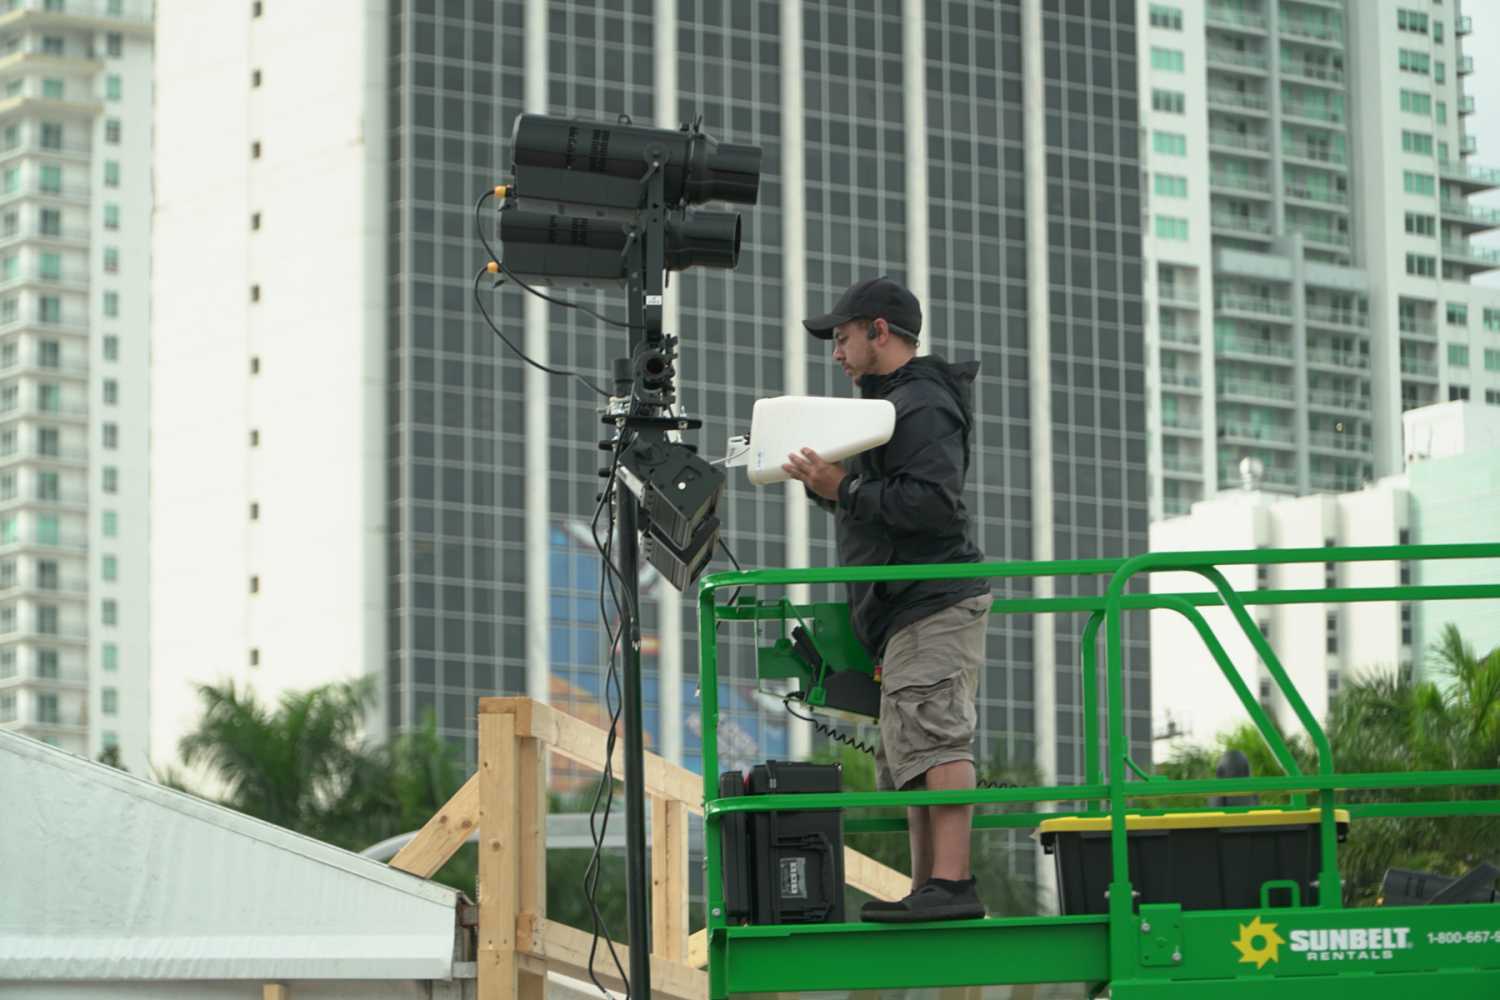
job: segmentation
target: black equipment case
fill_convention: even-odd
[[[721,826],[726,917],[731,921],[758,924],[841,922],[845,919],[844,894],[843,821],[841,810],[727,813]],[[719,796],[841,792],[841,767],[837,765],[769,761],[754,767],[748,776],[736,771],[722,773],[719,780]]]

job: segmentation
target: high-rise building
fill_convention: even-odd
[[[109,753],[136,771],[146,765],[148,696],[147,541],[148,279],[150,264],[153,43],[151,4],[145,0],[7,0],[0,4],[0,725],[91,757]]]
[[[1483,340],[1500,328],[1500,293],[1468,283],[1474,274],[1500,266],[1500,255],[1469,243],[1469,234],[1500,225],[1500,214],[1468,204],[1469,195],[1500,185],[1500,172],[1473,165],[1474,142],[1462,126],[1474,103],[1462,90],[1473,59],[1462,51],[1469,24],[1459,5],[1413,0],[1211,0],[1207,4],[1141,1],[1142,119],[1147,140],[1147,325],[1152,373],[1152,515],[1183,513],[1192,502],[1234,482],[1239,461],[1250,456],[1262,462],[1264,489],[1281,492],[1344,491],[1401,468],[1400,412],[1438,399],[1482,397],[1500,405],[1500,344]]]
[[[710,456],[746,426],[757,397],[853,391],[798,324],[860,275],[888,272],[909,282],[927,309],[923,342],[938,355],[981,360],[969,501],[980,545],[993,560],[1118,556],[1145,549],[1146,445],[1134,2],[1007,0],[725,3],[687,0],[344,3],[251,6],[239,27],[208,29],[196,7],[165,14],[160,135],[201,140],[160,170],[156,278],[157,412],[197,412],[155,442],[157,579],[156,628],[156,755],[166,760],[193,707],[183,680],[230,674],[269,692],[360,672],[379,677],[382,723],[397,731],[434,717],[441,733],[472,748],[474,699],[498,692],[603,700],[597,568],[589,532],[599,486],[599,401],[579,383],[530,370],[502,348],[475,311],[470,281],[485,259],[474,232],[474,199],[505,175],[511,123],[521,111],[675,125],[701,115],[707,131],[766,151],[759,204],[743,210],[745,239],[737,271],[677,274],[670,285],[666,329],[682,338],[680,398]],[[1080,768],[1076,622],[995,619],[980,697],[981,757],[998,754],[1071,776]],[[647,721],[653,746],[691,766],[698,761],[693,604],[646,577]],[[830,527],[796,487],[755,489],[736,473],[722,509],[727,540],[745,567],[831,564]],[[623,332],[507,288],[480,292],[500,327],[539,361],[599,376],[625,348]],[[806,740],[773,700],[756,698],[752,635],[724,625],[729,762],[800,752]],[[1143,621],[1129,632],[1132,739],[1144,746],[1149,730]],[[217,222],[216,257],[204,255],[187,235],[208,216]],[[589,306],[619,316],[621,299],[602,296]],[[1072,593],[1070,580],[1038,591]]]

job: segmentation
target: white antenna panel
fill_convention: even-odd
[[[809,447],[827,461],[836,462],[889,442],[894,430],[896,414],[894,405],[889,401],[800,396],[783,396],[758,400],[753,407],[751,428],[748,444],[741,438],[731,439],[729,466],[745,465],[751,483],[762,486],[791,478],[781,469],[790,454]]]

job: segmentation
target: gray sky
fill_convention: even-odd
[[[1468,133],[1477,139],[1478,151],[1473,160],[1485,166],[1500,167],[1500,60],[1495,57],[1500,51],[1500,3],[1495,0],[1469,0],[1459,8],[1472,19],[1473,33],[1463,40],[1463,51],[1474,58],[1475,72],[1466,79],[1466,92],[1474,97],[1477,110],[1466,122]],[[1492,191],[1475,200],[1476,204],[1500,209],[1500,191]],[[1476,237],[1476,243],[1500,248],[1500,230]],[[1480,283],[1500,287],[1500,272],[1490,272],[1480,278]]]

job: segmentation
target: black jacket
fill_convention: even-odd
[[[973,426],[972,395],[978,361],[951,365],[936,357],[917,357],[888,375],[865,375],[858,381],[863,398],[888,398],[896,407],[896,425],[890,442],[849,459],[836,502],[813,496],[818,505],[835,514],[839,561],[844,566],[980,562],[984,556],[970,538],[970,521],[961,493],[968,469]],[[854,634],[878,661],[890,636],[906,625],[991,589],[987,579],[854,583],[847,585]]]

